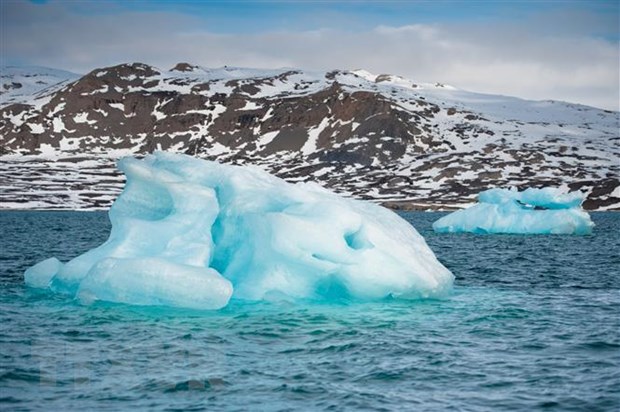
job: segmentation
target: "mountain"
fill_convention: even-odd
[[[145,154],[157,150],[168,150],[234,164],[254,164],[290,181],[316,181],[346,195],[377,201],[395,208],[449,209],[471,204],[479,191],[493,187],[529,187],[560,186],[589,193],[584,207],[599,210],[620,209],[620,113],[556,101],[528,101],[510,97],[472,93],[441,84],[418,83],[395,75],[374,75],[362,70],[315,72],[294,69],[262,70],[228,67],[209,69],[181,62],[167,72],[138,62],[93,70],[84,76],[48,69],[2,69],[2,94],[0,98],[0,199],[2,208],[106,208],[122,188],[123,180],[113,165],[120,156]]]
[[[36,100],[58,90],[72,81],[76,80],[82,76],[66,71],[34,66],[23,67],[7,66],[0,68],[0,106],[4,106],[13,103],[21,103],[36,104]]]

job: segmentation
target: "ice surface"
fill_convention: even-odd
[[[58,259],[53,257],[40,262],[28,269],[25,273],[25,282],[32,287],[44,288],[48,286],[55,274],[59,271],[63,264]]]
[[[26,272],[26,284],[36,287],[50,287],[53,291],[67,293],[87,302],[99,300],[147,305],[159,305],[211,309],[224,307],[231,297],[253,300],[278,298],[327,299],[343,297],[358,299],[374,299],[389,296],[407,298],[432,297],[444,294],[451,288],[453,276],[436,258],[422,237],[411,225],[392,212],[377,205],[341,197],[315,184],[302,183],[290,184],[257,168],[225,165],[176,154],[159,152],[143,159],[125,158],[118,163],[127,178],[126,187],[108,213],[113,227],[107,242],[63,265],[55,259],[49,259],[34,266]]]
[[[580,206],[585,197],[581,192],[564,193],[558,188],[546,188],[540,189],[530,188],[520,192],[516,190],[500,189],[492,189],[478,194],[479,203],[467,209],[456,211],[436,221],[433,225],[434,231],[442,233],[466,232],[477,233],[553,234],[572,234],[583,235],[591,233],[594,225],[589,216]]]

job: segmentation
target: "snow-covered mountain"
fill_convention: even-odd
[[[0,208],[106,208],[122,187],[123,179],[113,165],[119,156],[144,154],[158,149],[186,153],[227,163],[258,165],[290,181],[314,180],[342,193],[381,202],[393,207],[450,208],[470,204],[479,191],[493,187],[563,186],[588,192],[587,209],[620,209],[620,113],[555,101],[528,101],[510,97],[472,93],[441,84],[423,84],[392,75],[374,75],[362,70],[350,71],[311,72],[293,69],[259,70],[229,67],[210,69],[181,63],[168,71],[137,63],[97,69],[81,77],[71,73],[39,68],[3,68],[0,101]]]
[[[36,104],[36,98],[48,95],[58,90],[72,81],[76,80],[82,76],[66,71],[34,66],[23,67],[7,66],[0,68],[0,104],[4,106],[11,103],[21,103]]]

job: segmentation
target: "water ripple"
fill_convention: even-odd
[[[3,236],[0,242],[0,408],[10,410],[204,410],[327,411],[462,410],[527,411],[545,409],[567,411],[616,411],[620,409],[620,214],[593,214],[597,226],[592,237],[435,235],[429,227],[439,214],[407,213],[438,256],[457,276],[455,292],[447,299],[409,302],[396,299],[369,303],[299,304],[236,301],[222,311],[202,312],[165,308],[144,308],[100,303],[90,306],[23,287],[22,271],[30,264],[53,253],[65,260],[103,241],[109,226],[103,213],[20,213],[0,213]],[[20,224],[27,215],[28,227]]]

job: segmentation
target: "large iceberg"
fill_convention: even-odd
[[[478,194],[479,203],[469,208],[454,212],[434,222],[433,228],[436,232],[443,233],[468,232],[475,233],[551,234],[569,234],[584,235],[592,233],[594,225],[588,213],[580,208],[585,196],[580,192],[563,193],[559,188],[548,188],[539,189],[530,188],[520,192],[516,190],[502,189],[491,189]]]
[[[377,205],[341,197],[315,184],[309,183],[290,184],[257,168],[225,165],[181,155],[158,152],[143,159],[125,158],[118,163],[127,178],[126,188],[110,209],[111,234],[105,243],[64,264],[52,257],[26,270],[25,279],[27,285],[69,294],[87,302],[98,300],[145,305],[161,305],[205,309],[216,309],[225,306],[231,297],[252,300],[281,298],[326,299],[336,297],[375,299],[389,296],[405,298],[433,297],[445,294],[452,287],[453,275],[436,258],[421,235],[408,223],[394,213]]]

